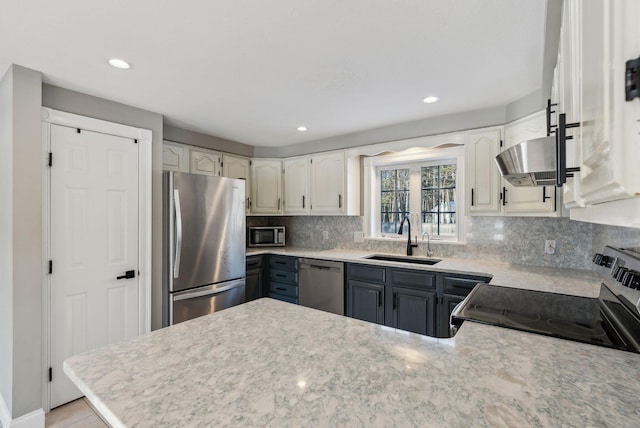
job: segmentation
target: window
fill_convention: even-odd
[[[398,239],[397,232],[403,217],[410,216],[412,238],[421,239],[427,232],[432,238],[450,241],[463,241],[463,232],[459,223],[462,197],[459,193],[462,186],[463,156],[461,151],[456,149],[433,149],[421,154],[407,154],[375,156],[366,160],[364,165],[369,167],[369,182],[365,214],[369,238]],[[406,238],[406,224],[403,236]]]
[[[445,164],[441,165],[431,166],[421,168],[421,233],[427,232],[430,236],[452,237],[456,236],[456,164]]]
[[[381,220],[380,229],[382,233],[397,233],[400,221],[407,215],[409,215],[409,168],[401,169],[384,169],[380,170],[380,180],[381,190],[380,199],[381,203],[380,212],[380,218]]]

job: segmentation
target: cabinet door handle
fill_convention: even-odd
[[[281,198],[278,198],[277,205],[277,209],[280,210],[281,202]]]
[[[281,274],[277,274],[274,276],[285,278],[286,276],[287,275]]]
[[[394,293],[393,296],[393,309],[394,311],[397,307],[397,293]]]
[[[338,196],[339,208],[342,208],[342,196],[340,193]]]
[[[503,187],[502,205],[505,206],[507,202],[507,200],[506,195],[507,197],[507,191],[506,187]]]
[[[382,304],[381,291],[377,291],[377,299],[378,307],[382,306]]]
[[[471,188],[471,206],[474,206],[474,188]]]
[[[543,186],[542,190],[543,190],[542,202],[545,203],[547,199],[549,199],[552,197],[546,195],[546,186]]]
[[[304,210],[305,206],[305,197],[303,194],[302,199],[302,207]]]
[[[275,287],[276,290],[285,291],[286,291],[286,288],[279,287]]]

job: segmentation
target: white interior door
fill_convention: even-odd
[[[140,328],[140,305],[138,209],[138,144],[132,139],[51,124],[51,150],[53,154],[50,184],[50,248],[53,265],[50,277],[50,307],[51,327],[50,357],[53,373],[50,391],[50,408],[56,407],[83,395],[62,372],[62,363],[69,356],[138,335]],[[133,271],[136,277],[119,279],[127,271]]]

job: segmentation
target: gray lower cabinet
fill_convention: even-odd
[[[258,255],[254,256],[248,256],[246,259],[246,278],[245,297],[247,302],[260,298],[266,295],[264,291],[264,280],[263,257],[262,255]]]
[[[268,293],[269,297],[283,301],[298,304],[298,263],[296,257],[276,255],[269,255],[268,278]]]
[[[387,272],[385,268],[367,265],[347,264],[346,271],[346,315],[355,318],[370,322],[385,325],[385,290],[386,276]]]
[[[450,316],[456,305],[464,299],[478,283],[482,283],[490,281],[489,277],[467,275],[442,273],[442,295],[440,302],[438,320],[437,337],[447,338],[451,336],[450,329]]]
[[[358,319],[379,324],[384,324],[384,285],[364,282],[353,280],[349,280],[347,284],[347,306],[346,315]]]
[[[463,300],[478,282],[488,282],[490,278],[479,276],[455,274],[369,265],[347,264],[346,275],[347,291],[347,316],[399,329],[436,337],[450,337],[450,315],[456,304]]]
[[[392,285],[390,288],[393,296],[391,326],[398,329],[431,336],[435,336],[436,310],[436,293],[431,291],[425,291],[413,288],[398,287]]]

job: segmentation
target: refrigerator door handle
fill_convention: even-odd
[[[179,193],[179,189],[174,189],[175,220],[176,222],[176,246],[174,264],[174,268],[173,277],[178,279],[179,275],[180,262],[182,246],[182,217],[180,201]]]
[[[217,286],[201,287],[204,289],[193,291],[195,290],[189,290],[182,292],[173,294],[173,301],[179,301],[184,300],[210,295],[218,294],[240,286],[245,286],[246,281],[244,278],[238,280],[230,281],[225,285],[221,286]]]

